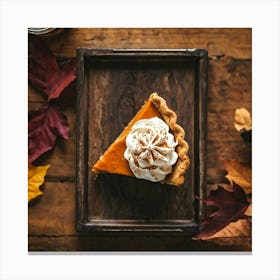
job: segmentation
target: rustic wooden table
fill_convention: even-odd
[[[236,108],[244,107],[251,112],[252,87],[251,83],[252,51],[251,46],[252,34],[251,29],[182,29],[119,29],[65,29],[61,34],[45,39],[54,55],[62,57],[75,57],[77,47],[122,48],[203,48],[208,49],[208,115],[207,164],[207,187],[209,191],[214,184],[226,182],[222,161],[224,159],[236,159],[247,164],[251,163],[251,144],[244,142],[233,126],[234,113]],[[51,164],[45,183],[41,188],[45,194],[29,205],[28,222],[28,243],[29,251],[50,251],[117,250],[184,250],[188,251],[207,250],[224,250],[251,251],[251,237],[229,238],[218,243],[206,241],[194,241],[184,236],[160,236],[122,234],[118,233],[96,234],[82,234],[77,232],[75,224],[76,212],[75,182],[76,154],[76,98],[70,98],[63,103],[62,108],[67,117],[70,128],[70,138],[66,140],[59,139],[52,151],[45,154],[36,163],[41,165]],[[47,102],[46,98],[29,86],[28,91],[28,111],[37,109]]]

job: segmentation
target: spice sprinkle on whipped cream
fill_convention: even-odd
[[[164,121],[157,117],[155,117],[148,119],[141,119],[134,124],[126,138],[126,149],[124,153],[124,157],[128,161],[130,169],[137,178],[156,182],[164,180],[167,175],[172,172],[172,167],[176,162],[178,158],[178,155],[175,149],[178,144],[175,140],[173,135],[169,131],[169,127]]]

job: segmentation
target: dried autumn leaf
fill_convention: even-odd
[[[48,105],[43,107],[36,111],[32,111],[29,113],[28,134],[28,162],[31,163],[36,159],[42,154],[53,148],[58,135],[65,139],[68,139],[69,129],[66,118],[63,114],[58,108],[53,105]]]
[[[219,184],[220,185],[214,184],[210,187],[209,185],[211,191],[212,190],[216,190],[220,187],[224,188],[225,190],[232,191],[233,189],[231,184],[227,184],[221,183]]]
[[[227,226],[227,225],[240,219],[245,219],[248,217],[244,214],[249,205],[244,190],[240,187],[237,184],[233,183],[233,190],[231,191],[226,190],[222,187],[218,186],[218,189],[214,191],[211,191],[210,195],[204,199],[202,199],[208,206],[212,206],[217,208],[218,210],[213,213],[208,217],[203,220],[201,224],[201,232],[193,239],[206,239],[210,237]]]
[[[208,239],[226,237],[247,237],[251,236],[251,224],[249,220],[245,219],[240,219],[238,220],[230,223],[225,227],[211,236],[207,238],[204,238],[204,240]]]
[[[239,108],[241,109],[236,109],[235,114],[234,121],[234,125],[238,132],[242,132],[244,130],[248,130],[246,131],[252,130],[252,122],[250,113],[244,108]]]
[[[234,222],[231,223],[224,228],[213,235],[207,238],[202,239],[207,240],[212,242],[221,246],[231,246],[244,247],[247,249],[251,248],[250,239],[251,241],[251,234],[252,230],[251,223],[249,220],[245,219],[239,219],[238,221]],[[249,244],[245,244],[249,242]],[[248,239],[243,239],[246,238]]]
[[[234,125],[237,130],[245,141],[250,142],[251,142],[252,136],[252,122],[250,113],[245,109],[243,108],[239,108],[241,109],[236,109],[235,114],[234,121]]]
[[[66,63],[60,68],[57,62],[55,57],[48,48],[43,39],[36,36],[31,35],[29,36],[28,55],[28,77],[29,81],[32,85],[43,93],[48,96],[48,100],[58,98],[64,89],[75,80],[76,76],[76,60],[72,59],[67,63]]]
[[[252,202],[248,207],[246,211],[245,210],[245,215],[250,216],[252,216]]]
[[[234,182],[244,189],[244,190],[246,194],[250,194],[252,191],[252,169],[240,163],[236,160],[224,160],[224,166],[225,168],[228,173],[226,177],[232,185],[233,183]]]
[[[73,104],[73,99],[77,98],[76,97],[76,81],[70,83],[62,92],[59,97],[60,104]]]
[[[35,166],[29,165],[28,168],[28,202],[29,202],[36,197],[42,194],[40,187],[44,182],[44,178],[46,174],[48,169],[49,169],[50,165],[42,166]]]

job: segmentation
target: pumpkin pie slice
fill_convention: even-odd
[[[121,133],[92,167],[92,171],[97,174],[101,172],[135,177],[155,182],[159,182],[177,186],[183,185],[184,181],[184,176],[190,164],[189,158],[187,154],[189,149],[188,143],[184,140],[185,132],[181,126],[177,124],[177,114],[168,107],[166,101],[156,93],[152,93],[148,99]]]

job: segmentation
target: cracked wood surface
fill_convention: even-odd
[[[76,47],[145,48],[207,48],[209,53],[208,72],[208,118],[207,125],[208,129],[207,150],[207,184],[226,183],[222,160],[237,158],[242,162],[251,163],[251,145],[243,141],[233,126],[235,108],[244,107],[251,112],[252,87],[251,82],[252,70],[251,51],[251,29],[148,29],[68,29],[58,36],[45,39],[56,56],[71,57],[76,56]],[[29,250],[42,251],[56,250],[60,251],[83,250],[118,250],[122,248],[126,250],[226,250],[251,250],[251,238],[240,238],[227,242],[228,246],[223,246],[210,242],[195,242],[182,237],[174,241],[173,237],[160,238],[147,236],[131,239],[131,236],[91,236],[77,233],[75,229],[75,179],[76,149],[76,111],[75,98],[63,101],[62,110],[66,115],[70,126],[70,136],[68,140],[59,139],[52,151],[47,153],[37,160],[35,164],[52,164],[46,178],[46,182],[42,188],[44,195],[30,204],[28,224],[29,232]],[[48,99],[29,86],[28,91],[29,110],[37,109]]]

